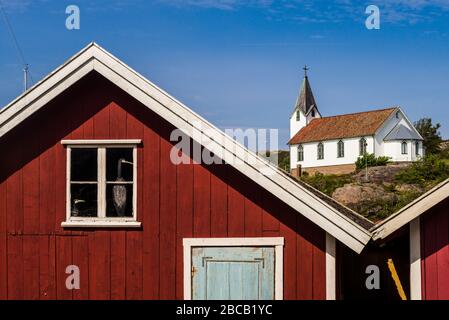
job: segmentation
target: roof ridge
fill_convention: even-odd
[[[357,115],[367,113],[371,113],[384,111],[389,110],[395,110],[399,108],[399,106],[395,106],[395,107],[384,108],[382,109],[370,110],[366,111],[349,113],[345,114],[336,115],[323,117],[321,118],[316,118],[311,121],[311,122],[314,120],[324,119],[340,117],[344,116]]]

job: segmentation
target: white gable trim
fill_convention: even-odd
[[[231,164],[238,170],[267,190],[356,252],[360,253],[371,237],[370,233],[296,182],[286,174],[265,160],[256,155],[165,92],[97,45],[92,43],[58,69],[10,104],[0,114],[0,137],[12,129],[90,71],[95,70],[123,90],[176,127],[182,130],[193,139],[198,138],[199,134],[192,134],[198,131],[212,140],[211,147],[221,148],[223,152],[223,160]],[[225,142],[220,144],[216,141]]]
[[[384,239],[399,229],[417,218],[422,214],[426,212],[440,202],[449,197],[449,179],[446,180],[408,205],[376,226],[371,230],[373,234],[373,240]]]
[[[375,136],[383,129],[392,118],[396,117],[396,113],[399,112],[402,114],[405,120],[409,126],[409,129],[413,131],[423,140],[424,140],[420,134],[416,129],[412,122],[411,122],[407,116],[400,107],[395,107],[396,109],[382,124],[376,131],[375,134]],[[395,125],[385,136],[385,137],[389,135],[396,127]]]

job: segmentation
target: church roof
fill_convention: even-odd
[[[299,109],[300,110],[306,115],[310,112],[309,111],[313,109],[313,107],[317,107],[316,104],[310,84],[307,75],[305,75],[301,87],[295,106],[295,110]]]
[[[308,125],[304,127],[290,140],[288,144],[293,145],[303,143],[356,137],[369,136],[374,135],[376,132],[382,125],[398,108],[387,108],[389,109],[384,109],[365,112],[341,115],[313,119]]]
[[[400,123],[385,137],[384,141],[405,140],[423,140],[423,138],[417,134],[417,132],[411,130],[404,125]]]

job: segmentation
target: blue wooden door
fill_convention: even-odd
[[[270,300],[274,299],[274,247],[202,247],[192,249],[192,298],[195,300]]]

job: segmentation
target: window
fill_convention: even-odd
[[[403,141],[401,144],[401,151],[403,155],[409,154],[408,153],[408,145],[406,141]]]
[[[324,159],[324,147],[323,143],[320,142],[317,147],[317,156],[318,160],[320,160]]]
[[[298,162],[304,161],[304,150],[303,145],[299,145],[298,148]]]
[[[415,155],[418,156],[420,155],[420,149],[419,151],[420,145],[419,141],[416,141],[415,144]]]
[[[400,114],[398,110],[396,113],[396,119],[399,119],[400,118]]]
[[[344,147],[344,143],[341,139],[338,143],[338,156],[339,158],[343,158],[345,154]]]
[[[296,115],[296,121],[300,121],[300,112],[301,111],[297,110]]]
[[[137,187],[136,183],[137,173],[137,145],[141,140],[127,140],[119,141],[73,140],[61,142],[67,146],[67,221],[61,225],[69,227],[84,226],[104,226],[108,227],[121,226],[141,226],[136,220],[136,193]]]
[[[359,154],[360,156],[364,156],[367,152],[367,142],[365,138],[361,138],[363,139],[360,139],[359,144]]]
[[[312,117],[315,117],[316,113],[315,114],[315,109],[313,109],[311,113]]]

